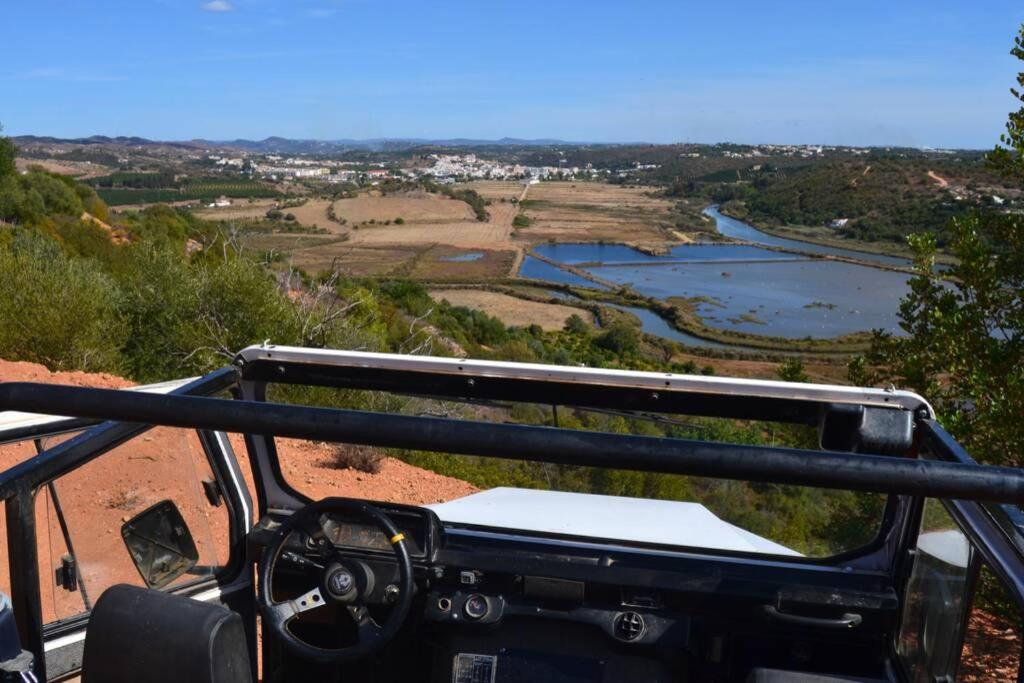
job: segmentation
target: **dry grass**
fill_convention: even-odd
[[[530,187],[524,212],[531,220],[531,226],[518,231],[518,237],[535,243],[552,240],[560,242],[595,241],[623,242],[637,245],[658,244],[674,239],[669,229],[672,223],[672,203],[666,199],[647,196],[653,188],[629,188],[601,183],[581,182],[544,182]]]
[[[429,292],[435,300],[446,300],[453,305],[477,309],[500,319],[508,325],[515,326],[527,326],[536,323],[546,330],[558,330],[562,329],[568,317],[574,314],[593,324],[593,317],[589,311],[565,305],[529,301],[505,294],[477,289],[436,289]]]
[[[355,198],[338,200],[333,204],[336,217],[346,219],[350,225],[367,223],[371,220],[380,223],[400,218],[408,224],[437,223],[450,223],[464,221],[476,221],[473,212],[465,202],[423,192],[412,192],[382,196],[370,194],[361,194]]]
[[[460,280],[470,282],[477,282],[490,279],[511,277],[517,260],[517,252],[509,250],[502,251],[488,250],[462,250],[446,246],[438,246],[425,249],[406,269],[410,278],[428,280]],[[467,255],[479,255],[478,259],[459,261],[452,259]]]
[[[408,245],[443,244],[466,248],[481,248],[492,247],[508,242],[511,227],[502,224],[492,218],[489,222],[470,221],[454,223],[419,224],[362,226],[351,232],[352,243],[369,245],[402,244]]]
[[[33,166],[40,166],[52,173],[71,176],[81,180],[107,175],[112,173],[114,169],[81,161],[73,161],[45,159],[15,158],[17,171],[24,171]]]
[[[342,236],[332,235],[280,234],[261,235],[247,236],[245,244],[246,248],[256,251],[275,251],[286,254],[287,260],[310,273],[319,273],[336,268],[349,277],[372,277],[385,276],[397,271],[406,271],[411,267],[410,262],[429,247],[421,245],[405,246],[396,245],[368,247],[354,244]]]
[[[717,375],[738,378],[778,380],[779,362],[763,360],[721,359],[686,353],[680,353],[671,358],[673,362],[684,363],[692,360],[699,368],[708,365],[713,366]],[[804,369],[813,382],[828,384],[848,384],[846,364],[838,362],[833,363],[811,360],[804,360]]]
[[[324,229],[334,233],[343,233],[348,231],[348,227],[343,227],[337,222],[330,220],[327,213],[330,204],[329,200],[311,199],[301,206],[292,208],[281,209],[284,214],[292,214],[296,217],[296,221],[302,225]]]
[[[210,220],[226,220],[257,219],[264,218],[267,211],[274,209],[277,204],[276,200],[268,199],[260,199],[252,202],[237,200],[229,207],[196,209],[193,213],[198,217]]]
[[[386,456],[381,450],[369,446],[350,444],[333,444],[330,465],[339,469],[349,469],[372,474],[379,474]]]
[[[521,182],[515,181],[477,181],[458,185],[455,187],[473,189],[486,199],[498,204],[503,197],[507,202],[513,199],[518,199],[523,193],[525,185]]]
[[[104,501],[104,506],[108,509],[126,511],[131,511],[140,506],[143,500],[143,495],[135,489],[124,488],[115,490],[108,495]]]

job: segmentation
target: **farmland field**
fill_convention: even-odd
[[[457,280],[471,282],[477,282],[490,279],[511,277],[517,262],[517,252],[510,250],[495,251],[491,250],[466,251],[442,245],[428,247],[403,269],[411,278],[425,280]]]
[[[429,294],[436,300],[446,300],[453,305],[481,310],[488,314],[499,318],[508,325],[517,326],[539,325],[546,330],[558,330],[562,329],[568,317],[575,314],[592,323],[594,318],[589,311],[569,306],[524,300],[503,293],[472,289],[432,289]]]
[[[277,204],[276,200],[260,199],[262,200],[236,202],[228,207],[206,208],[194,211],[195,215],[204,219],[221,220],[256,219],[264,218],[267,211],[272,210]]]
[[[280,193],[267,184],[255,181],[239,181],[211,182],[201,181],[178,188],[156,189],[116,189],[98,188],[97,193],[108,205],[145,204],[163,202],[172,202],[192,200],[203,202],[211,202],[222,195],[234,198],[268,198],[278,196]]]
[[[619,242],[637,245],[663,244],[677,239],[670,231],[673,224],[672,203],[669,199],[648,196],[654,188],[637,188],[587,182],[544,182],[530,187],[527,200],[523,203],[523,212],[531,221],[530,227],[518,229],[518,238],[525,241],[588,242],[598,241]]]
[[[334,204],[334,212],[339,219],[345,219],[351,224],[362,224],[372,220],[376,223],[402,218],[406,224],[447,223],[476,220],[471,209],[465,202],[424,192],[413,192],[394,195],[381,196],[373,193],[361,194],[357,198],[337,200]]]
[[[527,247],[552,240],[570,242],[607,241],[656,246],[679,241],[679,236],[664,229],[672,217],[672,202],[648,196],[648,190],[597,183],[547,182],[526,187],[521,182],[481,181],[454,186],[476,190],[488,203],[489,221],[478,221],[467,203],[420,191],[382,194],[374,190],[328,204],[327,200],[311,199],[302,206],[282,210],[295,215],[299,224],[324,228],[340,238],[314,240],[290,234],[259,235],[252,243],[290,254],[292,262],[314,273],[337,264],[350,275],[401,276],[430,281],[483,281],[514,276]],[[205,218],[232,217],[233,208],[200,211]],[[513,229],[513,221],[522,209],[531,218],[529,227]],[[479,259],[461,260],[448,258],[469,252],[482,254]],[[336,220],[328,219],[328,210],[332,205]]]

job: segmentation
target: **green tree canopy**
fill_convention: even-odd
[[[905,338],[877,332],[867,360],[883,369],[878,377],[869,376],[862,362],[853,363],[851,377],[860,382],[881,379],[912,388],[930,400],[940,413],[942,422],[978,461],[1024,467],[1024,343],[1024,215],[990,211],[952,220],[949,249],[960,261],[945,274],[934,271],[936,244],[934,234],[913,235],[909,241],[915,255],[915,276],[909,281],[911,292],[901,303],[899,315]],[[1011,115],[1003,140],[1012,150],[999,147],[990,155],[990,164],[1024,184],[1024,108]],[[1024,62],[1024,26],[1012,52]],[[1012,93],[1024,102],[1024,96],[1014,88]],[[1024,72],[1016,79],[1024,87]]]
[[[1018,74],[1017,81],[1019,88],[1011,88],[1011,94],[1023,104],[1017,111],[1009,114],[1005,132],[1001,137],[1001,143],[1007,147],[999,145],[988,155],[989,166],[1009,176],[1024,179],[1024,71]],[[1024,63],[1024,24],[1022,24],[1019,35],[1015,39],[1015,44],[1010,53]]]
[[[16,174],[15,158],[17,153],[17,149],[11,140],[4,136],[0,136],[0,179],[12,175]],[[0,126],[0,133],[4,129]]]

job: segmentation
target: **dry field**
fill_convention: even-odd
[[[600,183],[578,182],[543,182],[530,187],[523,212],[533,221],[530,227],[518,230],[518,239],[534,243],[552,240],[559,242],[609,241],[641,245],[663,244],[675,238],[668,230],[672,223],[672,204],[669,200],[647,196],[650,188],[630,188]]]
[[[367,247],[354,244],[343,236],[275,233],[250,235],[245,238],[244,245],[247,249],[258,252],[274,251],[284,254],[287,261],[311,274],[337,269],[346,275],[354,277],[373,277],[389,275],[399,270],[408,270],[410,263],[427,249],[424,245]]]
[[[443,244],[465,248],[491,248],[507,243],[510,232],[510,224],[506,226],[493,219],[487,222],[473,220],[455,223],[410,224],[400,225],[375,225],[361,226],[350,233],[352,242],[360,244],[375,245],[403,244],[408,245]]]
[[[496,292],[472,289],[430,289],[430,295],[436,300],[446,300],[453,305],[476,309],[498,318],[508,325],[515,326],[527,326],[536,323],[546,330],[560,330],[569,316],[575,314],[593,324],[593,317],[589,311],[565,305],[535,302]]]
[[[448,246],[440,245],[427,248],[408,264],[397,271],[415,279],[478,282],[491,279],[511,277],[518,262],[519,253],[512,250],[462,250]]]
[[[381,246],[394,245],[428,245],[439,244],[472,249],[507,245],[511,232],[511,222],[516,210],[514,204],[497,202],[489,207],[491,221],[482,222],[477,220],[469,206],[464,202],[422,192],[386,196],[362,194],[356,198],[336,201],[334,207],[336,216],[347,221],[346,228],[353,244]],[[395,218],[402,218],[403,224],[394,224]]]
[[[377,223],[401,218],[408,224],[441,223],[450,223],[464,221],[476,221],[473,212],[465,202],[423,192],[412,192],[395,195],[361,194],[355,198],[338,200],[334,204],[334,211],[338,218],[347,220],[349,224],[363,224],[373,220]]]
[[[515,181],[477,181],[457,185],[456,187],[463,188],[469,188],[474,190],[487,200],[497,203],[503,198],[508,202],[514,199],[520,199],[526,186],[521,182]]]
[[[71,176],[79,180],[84,180],[109,174],[114,170],[108,167],[81,161],[72,161],[45,159],[15,158],[17,171],[25,171],[31,166],[40,166],[52,173]]]
[[[317,227],[335,233],[345,233],[349,229],[329,219],[327,213],[330,201],[320,199],[311,199],[303,205],[296,207],[281,209],[285,214],[291,213],[296,217],[296,221],[304,226]]]
[[[228,207],[198,209],[193,212],[197,217],[209,220],[225,220],[258,219],[264,218],[266,213],[276,207],[278,201],[271,199],[258,199],[251,202],[238,200]]]

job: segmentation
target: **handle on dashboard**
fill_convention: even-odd
[[[855,628],[861,624],[863,620],[861,614],[845,613],[840,618],[830,618],[812,617],[792,614],[780,611],[775,605],[767,604],[763,606],[765,612],[771,619],[789,624],[822,628],[843,629]]]

